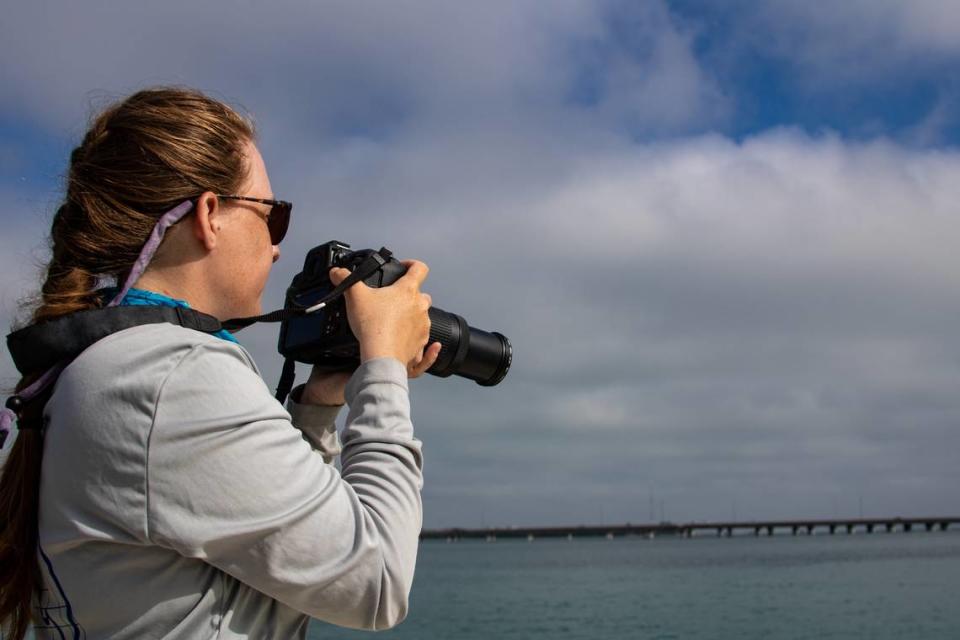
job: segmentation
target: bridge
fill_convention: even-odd
[[[878,518],[747,521],[738,522],[728,521],[706,522],[605,525],[583,525],[564,527],[519,527],[471,529],[459,528],[424,530],[420,536],[421,540],[438,539],[452,541],[463,539],[483,539],[488,541],[516,538],[534,540],[539,538],[620,537],[640,537],[653,538],[663,536],[690,537],[708,535],[727,537],[742,535],[768,536],[778,534],[797,535],[873,533],[878,532],[946,531],[952,527],[960,528],[960,516],[907,518],[898,517]]]

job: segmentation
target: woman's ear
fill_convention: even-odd
[[[214,193],[208,191],[200,195],[196,201],[193,231],[195,236],[204,246],[207,251],[211,251],[215,248],[220,234],[221,218],[221,210],[219,200]]]

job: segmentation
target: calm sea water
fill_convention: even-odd
[[[753,537],[644,540],[639,538],[444,543],[429,541],[421,544],[408,619],[395,629],[376,635],[387,639],[545,639],[562,638],[751,639],[960,639],[960,531],[935,533]],[[370,638],[369,633],[351,631],[314,621],[308,637],[343,639]]]

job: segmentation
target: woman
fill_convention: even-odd
[[[371,289],[360,283],[347,290],[348,318],[361,346],[361,365],[353,375],[312,372],[307,384],[293,391],[286,410],[272,397],[248,353],[226,332],[212,335],[169,324],[144,325],[112,334],[84,351],[63,370],[50,391],[25,405],[20,415],[20,431],[3,472],[0,496],[0,617],[10,638],[22,638],[31,617],[37,638],[303,638],[309,616],[352,627],[378,629],[395,625],[405,617],[421,521],[422,450],[410,423],[407,378],[421,375],[437,358],[439,342],[424,350],[429,334],[429,296],[419,291],[428,269],[411,260],[406,276],[388,288]],[[71,157],[65,200],[51,224],[52,255],[33,322],[110,304],[154,304],[191,307],[223,319],[260,314],[262,293],[285,228],[282,207],[271,207],[273,192],[249,122],[226,106],[193,90],[157,89],[137,93],[102,112]],[[350,405],[340,451],[333,422],[342,403]],[[148,237],[179,216],[152,257]],[[104,277],[136,286],[98,290]],[[30,372],[16,388],[21,393],[44,372]],[[349,272],[334,268],[330,279],[339,284]],[[342,472],[327,463],[340,452]],[[24,429],[32,421],[43,429]]]

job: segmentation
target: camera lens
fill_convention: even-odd
[[[430,343],[439,341],[442,347],[439,357],[428,373],[442,377],[456,375],[470,379],[483,386],[494,386],[504,379],[512,363],[512,346],[505,336],[496,332],[490,333],[469,326],[463,317],[434,307],[428,311],[431,322]]]

